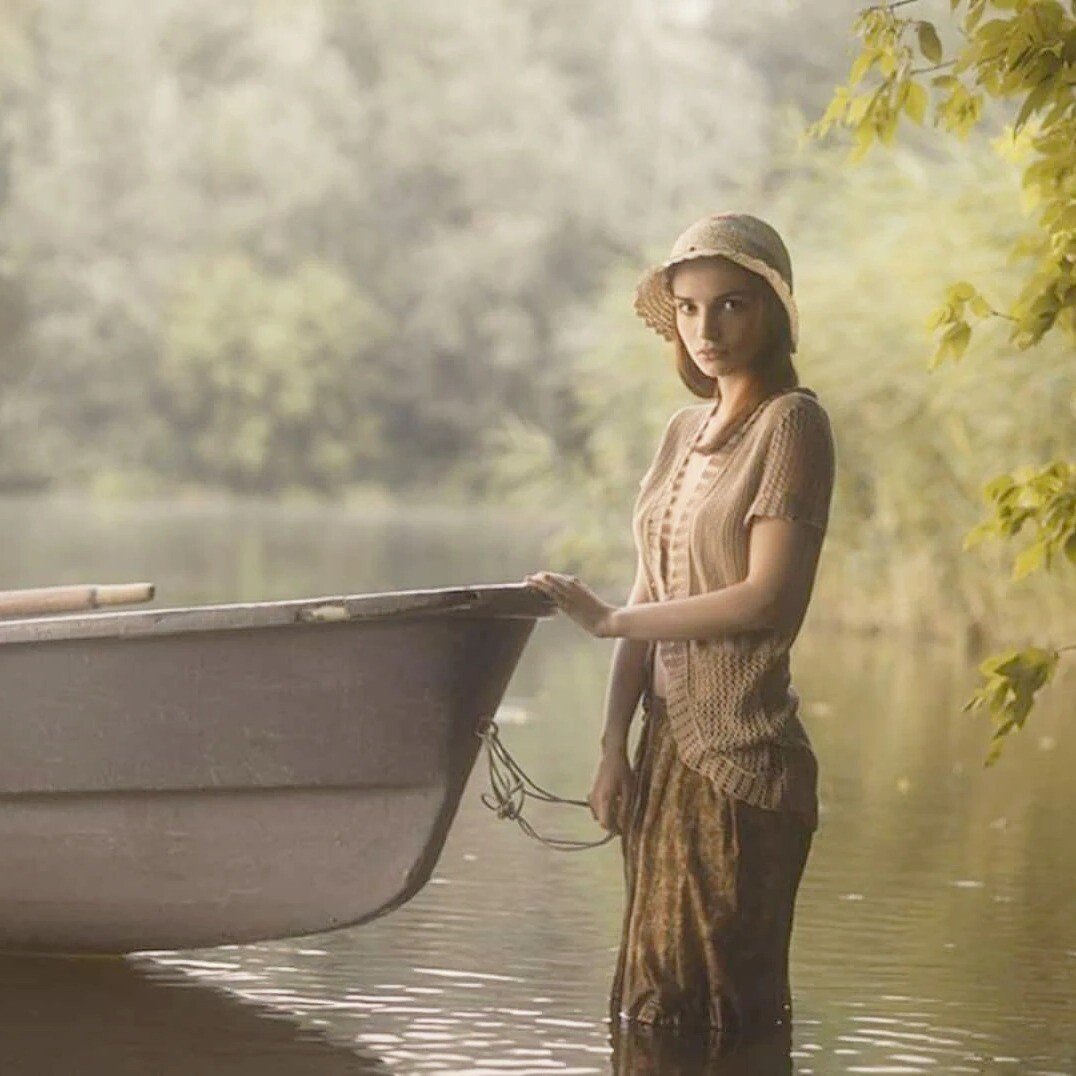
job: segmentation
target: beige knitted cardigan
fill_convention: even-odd
[[[652,462],[641,482],[632,515],[633,534],[641,555],[651,601],[680,598],[721,589],[747,576],[749,523],[755,515],[800,519],[826,532],[835,468],[835,450],[828,416],[812,389],[784,390],[763,400],[710,456],[673,529],[668,520],[690,454],[714,406],[709,403],[687,406],[671,416]],[[800,698],[791,684],[789,651],[796,631],[759,629],[699,640],[658,640],[667,675],[666,689],[670,727],[682,761],[734,797],[767,809],[792,810],[804,815],[812,828],[817,827],[817,761],[798,712]],[[668,554],[668,573],[662,571],[663,534]]]

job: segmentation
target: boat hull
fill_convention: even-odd
[[[402,904],[426,883],[438,858],[481,743],[476,731],[496,710],[537,618],[547,611],[481,595],[453,609],[364,616],[362,598],[340,601],[347,615],[336,622],[303,622],[302,613],[333,606],[322,603],[265,603],[266,617],[235,617],[236,606],[142,622],[148,613],[107,614],[119,631],[102,631],[102,618],[62,618],[0,627],[0,949],[56,952],[127,952],[139,949],[188,948],[293,936],[366,922]],[[65,634],[56,628],[59,619],[79,629]]]

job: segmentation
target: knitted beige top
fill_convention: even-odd
[[[826,532],[835,470],[835,451],[828,415],[811,389],[787,389],[764,399],[709,457],[694,491],[688,493],[675,528],[668,523],[688,458],[714,406],[708,403],[684,407],[671,416],[652,462],[641,482],[632,515],[633,534],[644,565],[650,601],[676,599],[720,589],[747,577],[749,521],[755,515],[801,519]],[[656,643],[666,672],[666,697],[671,731],[684,764],[706,776],[732,796],[763,808],[795,811],[805,816],[812,829],[817,826],[817,761],[798,713],[799,697],[791,684],[789,651],[799,629],[792,630],[760,629],[700,640],[661,640]]]

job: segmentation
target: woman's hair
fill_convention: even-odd
[[[754,367],[761,379],[763,393],[767,395],[781,389],[796,387],[800,385],[798,374],[792,361],[791,331],[787,311],[769,284],[759,274],[754,274],[760,286],[758,293],[766,308],[764,321],[767,326],[767,337]],[[694,395],[707,399],[715,399],[720,395],[717,379],[704,374],[691,357],[677,330],[674,342],[676,369],[681,380]],[[671,270],[667,275],[671,279]]]

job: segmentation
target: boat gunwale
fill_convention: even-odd
[[[403,590],[241,603],[229,603],[0,619],[0,645],[88,639],[126,639],[211,631],[225,631],[288,627],[315,627],[394,622],[398,620],[457,618],[513,618],[536,619],[552,616],[557,608],[551,599],[522,583]]]

